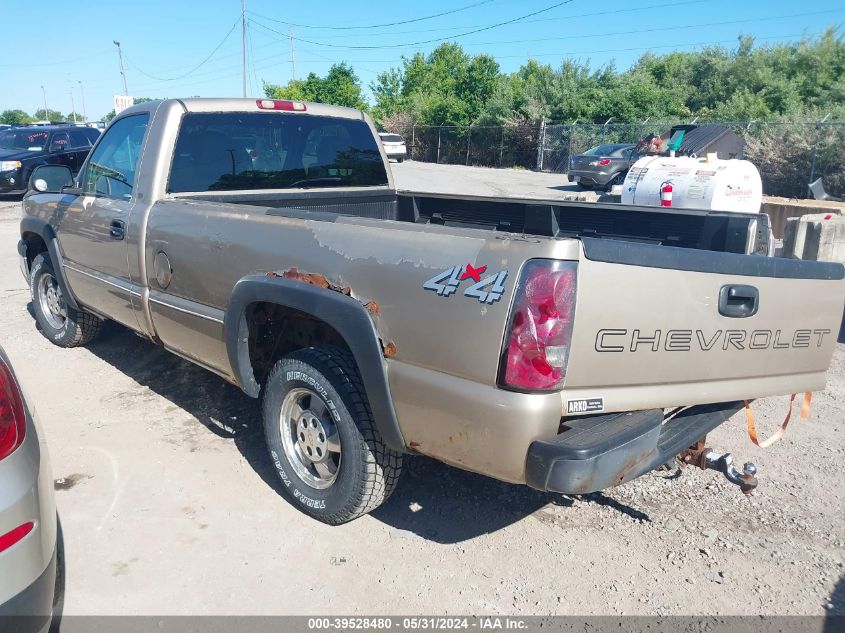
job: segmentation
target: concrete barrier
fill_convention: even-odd
[[[769,215],[773,233],[777,239],[784,239],[787,220],[791,218],[797,218],[809,214],[815,214],[828,213],[838,215],[845,213],[845,203],[833,201],[801,200],[766,196],[763,201],[760,211]]]
[[[787,218],[783,241],[783,256],[788,258],[823,261],[831,261],[845,263],[845,217],[828,213],[806,215],[799,217]]]

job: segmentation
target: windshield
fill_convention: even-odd
[[[378,146],[369,126],[363,121],[312,115],[289,115],[277,113],[191,113],[184,116],[177,141],[168,188],[169,192],[194,192],[321,187],[374,186],[388,184],[387,175]]]
[[[23,129],[21,130],[7,130],[0,133],[0,148],[9,150],[32,151],[42,151],[46,145],[49,138],[49,132],[42,130]]]

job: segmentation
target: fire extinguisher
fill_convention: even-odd
[[[673,185],[670,181],[666,181],[661,184],[660,189],[660,199],[662,207],[671,207],[672,205]]]

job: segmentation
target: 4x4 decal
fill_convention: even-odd
[[[436,292],[439,296],[448,297],[456,292],[461,282],[465,280],[471,280],[475,282],[463,292],[464,296],[474,298],[483,303],[491,304],[501,299],[505,291],[504,282],[507,276],[507,271],[500,271],[481,278],[487,269],[487,265],[475,267],[470,263],[465,266],[454,266],[425,281],[422,288]]]

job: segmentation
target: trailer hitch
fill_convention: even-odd
[[[678,455],[678,459],[682,466],[689,465],[695,465],[704,470],[711,469],[722,473],[728,481],[738,486],[744,494],[751,494],[758,485],[756,476],[757,468],[753,462],[746,462],[741,472],[733,466],[733,456],[729,453],[720,454],[704,445],[706,438],[702,438],[693,446]]]

